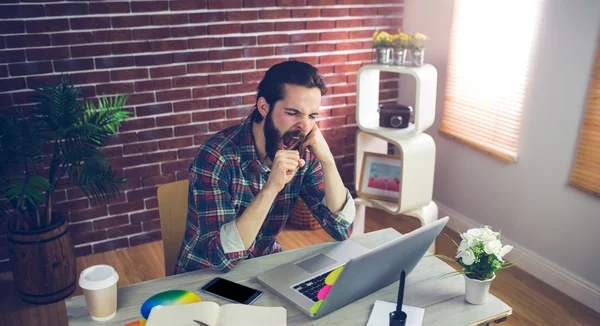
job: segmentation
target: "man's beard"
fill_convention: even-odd
[[[278,150],[298,150],[306,136],[299,130],[289,131],[281,135],[281,134],[274,125],[272,117],[272,110],[268,112],[268,113],[265,119],[264,130],[266,155],[273,163],[275,159],[275,155]]]

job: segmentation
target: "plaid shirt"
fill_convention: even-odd
[[[331,213],[324,200],[325,194],[323,172],[320,162],[307,150],[304,154],[305,166],[299,169],[294,177],[277,196],[263,224],[250,248],[246,250],[238,245],[239,251],[228,252],[224,247],[232,248],[231,241],[236,240],[241,243],[235,222],[263,187],[268,179],[270,169],[260,161],[256,151],[252,133],[252,116],[237,126],[229,127],[210,138],[201,146],[190,168],[190,196],[185,234],[175,268],[176,274],[204,268],[211,268],[225,272],[230,270],[242,260],[284,251],[282,247],[276,240],[277,235],[281,232],[297,198],[301,197],[327,233],[337,240],[345,240],[351,235],[354,216],[354,203],[348,191],[346,203],[341,212]],[[234,239],[226,239],[224,232],[233,235]]]

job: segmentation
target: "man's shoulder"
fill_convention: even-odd
[[[200,145],[199,150],[197,157],[203,156],[202,153],[209,153],[214,156],[222,157],[225,156],[234,155],[237,151],[238,143],[239,141],[241,124],[231,126],[218,132],[207,139]]]

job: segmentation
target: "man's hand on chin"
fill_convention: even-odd
[[[299,149],[299,153],[304,153],[305,149],[308,148],[322,164],[327,164],[331,163],[334,164],[334,158],[328,145],[325,139],[317,125],[315,124],[311,131],[308,134],[305,140]]]

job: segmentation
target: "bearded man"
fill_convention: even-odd
[[[288,61],[271,66],[258,86],[256,106],[249,116],[241,124],[230,127],[210,137],[200,148],[190,168],[189,206],[185,234],[175,268],[175,274],[206,268],[227,272],[243,260],[280,252],[284,249],[277,241],[277,236],[283,229],[296,200],[300,197],[327,233],[338,241],[345,240],[351,235],[355,212],[354,202],[348,190],[343,183],[329,147],[315,122],[320,110],[321,97],[326,91],[326,86],[317,69],[311,65],[300,61]]]

